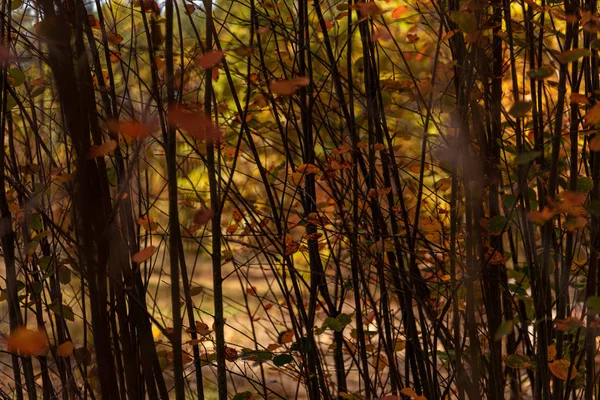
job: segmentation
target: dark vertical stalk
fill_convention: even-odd
[[[212,231],[212,254],[211,252],[213,274],[214,318],[217,358],[217,387],[220,400],[225,400],[227,396],[227,374],[225,354],[224,322],[223,307],[223,280],[221,268],[221,203],[218,180],[218,161],[214,148],[218,149],[219,141],[207,140],[206,149],[206,158],[209,180],[210,202],[213,214],[211,219]],[[212,69],[208,68],[205,73],[204,81],[204,115],[211,119],[211,106],[213,97],[212,78]],[[213,9],[211,0],[204,0],[206,16],[206,50],[211,51],[213,47]]]
[[[175,126],[169,121],[168,136],[164,137],[167,167],[169,206],[169,244],[171,287],[171,298],[173,325],[173,331],[170,338],[173,346],[173,358],[175,389],[176,398],[183,400],[184,396],[184,383],[182,359],[182,321],[180,307],[180,269],[179,262],[180,232],[177,183],[177,146],[176,139],[177,135]],[[167,105],[172,107],[175,103],[173,41],[173,6],[174,0],[166,0],[166,15],[165,52],[167,75]]]

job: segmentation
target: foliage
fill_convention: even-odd
[[[4,264],[1,297],[3,344],[0,392],[7,398],[233,398],[390,399],[493,398],[597,398],[600,231],[600,80],[598,76],[600,19],[596,2],[458,0],[299,1],[82,0],[15,0],[2,3],[0,34],[0,130],[5,152],[0,153],[0,242]]]

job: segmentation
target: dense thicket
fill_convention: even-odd
[[[0,29],[0,163],[1,313],[0,394],[7,399],[304,398],[316,399],[598,398],[600,367],[597,362],[600,303],[600,136],[598,8],[595,0],[432,0],[339,1],[247,0],[142,0],[14,0],[2,2]]]

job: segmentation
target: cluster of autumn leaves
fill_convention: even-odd
[[[556,198],[548,197],[547,201],[548,203],[541,211],[533,210],[527,213],[528,219],[537,224],[543,225],[557,215],[562,214],[566,216],[566,220],[563,226],[568,231],[574,231],[582,228],[587,225],[587,220],[586,216],[588,212],[584,205],[587,195],[587,193],[566,191],[558,195]]]

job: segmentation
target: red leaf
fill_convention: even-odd
[[[198,225],[203,225],[207,223],[212,219],[213,213],[212,209],[206,209],[204,210],[200,210],[196,212],[193,218],[194,223]]]

